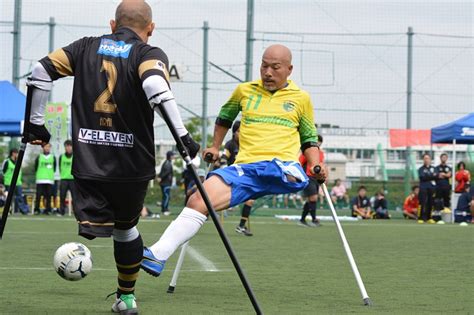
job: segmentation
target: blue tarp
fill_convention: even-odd
[[[7,81],[0,81],[0,135],[9,136],[21,136],[21,124],[24,118],[25,103],[26,97],[13,85]]]
[[[453,140],[456,140],[456,144],[474,144],[474,112],[459,119],[447,124],[433,128],[431,130],[431,143],[453,143]]]

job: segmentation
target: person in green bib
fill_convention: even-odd
[[[66,202],[65,204],[66,197],[68,190],[73,196],[74,188],[74,178],[72,174],[72,168],[73,152],[72,141],[67,139],[64,143],[65,153],[59,156],[59,161],[60,183],[60,207],[59,214],[63,216],[66,212]]]
[[[18,155],[18,150],[14,148],[10,150],[8,159],[3,162],[2,171],[3,171],[5,190],[8,192],[10,189],[14,170]],[[23,198],[22,185],[22,174],[21,169],[16,183],[15,196],[15,205],[14,212],[20,212],[25,215],[28,214],[29,210],[28,206],[25,202]]]
[[[43,213],[48,215],[51,214],[51,201],[52,191],[54,183],[55,178],[54,177],[56,169],[56,160],[55,156],[51,152],[51,146],[49,143],[42,145],[43,153],[38,156],[35,161],[36,185],[36,193],[35,208],[34,210],[35,214],[40,214],[40,202],[41,196],[43,196],[44,204],[45,208]]]

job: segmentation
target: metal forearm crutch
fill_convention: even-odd
[[[166,293],[174,293],[174,292],[177,282],[180,272],[186,253],[187,248],[189,244],[189,240],[181,246],[181,249],[177,263],[174,270],[173,275]]]
[[[178,260],[174,270],[173,275],[166,293],[174,293],[174,291],[176,287],[177,282],[186,253],[188,245],[189,245],[189,241],[186,241],[181,247],[181,248]],[[212,168],[212,164],[209,164],[208,169],[206,175],[210,172]]]
[[[5,204],[0,225],[0,239],[2,239],[12,201],[15,194],[16,186],[20,171],[23,159],[27,145],[28,141],[27,136],[30,123],[29,121],[31,109],[32,95],[34,87],[27,87],[27,93],[25,111],[24,121],[23,134],[20,147],[13,174],[12,179]]]
[[[257,301],[249,282],[243,271],[231,245],[220,223],[216,213],[202,184],[195,170],[188,152],[172,123],[170,118],[162,103],[156,104],[156,105],[161,113],[163,118],[172,134],[174,139],[178,145],[178,150],[184,161],[194,180],[211,217],[221,239],[243,285],[255,311],[258,314],[262,314],[258,301]]]
[[[328,191],[326,186],[324,182],[320,183],[322,188],[328,204],[330,208],[332,216],[334,220],[345,251],[360,291],[362,296],[364,305],[371,306],[372,302],[368,295],[363,282],[357,266],[348,243],[341,225],[336,212]],[[316,166],[314,169],[314,173],[318,174],[321,170],[320,166]]]

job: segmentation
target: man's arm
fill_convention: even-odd
[[[34,168],[35,173],[38,169],[39,159],[39,155],[37,158],[36,156],[34,167]]]
[[[5,174],[7,172],[8,168],[8,159],[6,159],[3,163],[2,169],[2,173]]]
[[[172,169],[171,162],[165,161],[160,172],[160,176],[158,176],[162,179],[166,178],[168,176],[172,173]]]
[[[142,87],[153,110],[157,112],[161,117],[162,115],[157,105],[162,104],[164,109],[168,115],[176,131],[183,142],[191,158],[195,157],[201,146],[192,139],[184,125],[173,94],[169,85],[168,59],[165,53],[160,49],[153,47],[147,52],[143,56],[138,65],[138,72],[139,76],[142,81]]]
[[[420,182],[427,182],[433,180],[433,176],[431,172],[423,172],[423,167],[420,167],[418,171],[419,177]]]
[[[214,130],[214,134],[212,147],[217,149],[217,151],[220,147],[223,141],[225,136],[227,133],[229,129],[228,127],[222,125],[216,124]]]
[[[27,84],[29,88],[33,89],[32,96],[30,120],[30,124],[27,130],[29,134],[28,139],[33,144],[40,144],[49,142],[50,134],[44,126],[44,116],[46,105],[52,86],[53,81],[66,76],[70,76],[74,75],[74,59],[76,54],[81,50],[77,48],[82,45],[83,40],[81,39],[65,47],[56,50],[52,52],[35,64],[30,78],[28,78]]]
[[[320,154],[318,145],[317,144],[317,131],[314,122],[313,106],[309,95],[307,95],[307,100],[303,103],[302,107],[302,111],[300,115],[299,125],[299,129],[298,129],[300,137],[301,149],[307,161],[307,167],[306,172],[308,176],[314,176],[319,180],[325,181],[326,177],[326,170],[325,168],[319,159]],[[314,166],[320,166],[320,174],[314,174]]]
[[[445,174],[445,178],[447,178],[448,179],[452,177],[452,169],[451,168],[447,168],[450,170],[446,173]]]
[[[208,153],[211,153],[215,162],[219,157],[219,149],[222,143],[227,132],[240,111],[240,101],[242,96],[239,85],[234,91],[229,99],[221,108],[218,116],[216,119],[214,131],[213,143],[211,147],[204,150],[203,154],[204,158]]]

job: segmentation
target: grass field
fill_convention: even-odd
[[[363,306],[360,295],[333,222],[325,222],[321,228],[302,228],[291,222],[283,222],[270,217],[252,217],[253,238],[238,235],[233,231],[238,218],[234,216],[226,219],[224,226],[253,287],[265,314],[359,313],[364,314],[394,313],[399,314],[457,313],[464,314],[474,313],[474,283],[472,276],[474,256],[474,226],[462,227],[455,225],[420,225],[403,220],[342,223],[369,294],[375,305],[369,308]],[[43,217],[12,217],[7,226],[4,237],[0,242],[0,314],[109,314],[113,299],[105,300],[105,296],[115,290],[115,271],[110,238],[88,241],[77,236],[75,222],[69,218]],[[173,256],[161,278],[153,278],[144,273],[140,275],[136,290],[140,314],[251,314],[253,310],[213,225],[209,221],[191,243],[193,250],[186,258],[175,293],[171,295],[166,292],[178,254]],[[52,268],[53,253],[58,246],[68,241],[80,241],[90,247],[94,260],[94,271],[80,282],[67,282],[55,274]],[[139,226],[146,244],[153,242],[170,222],[169,218],[158,220],[142,220]]]

